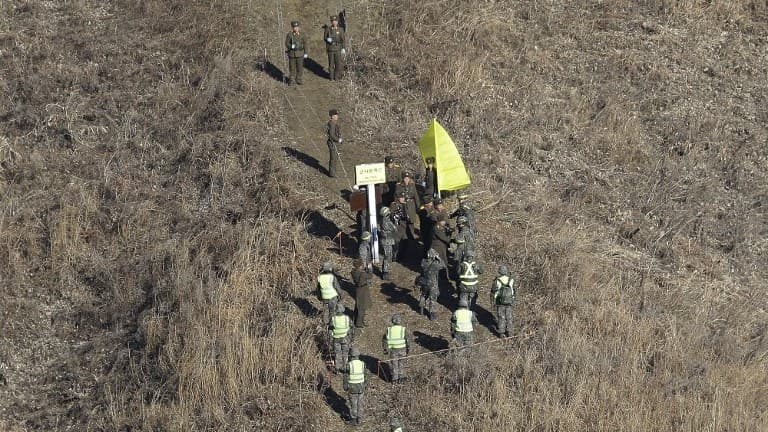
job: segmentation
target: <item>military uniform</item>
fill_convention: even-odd
[[[306,36],[297,30],[293,30],[287,34],[285,40],[285,47],[289,63],[289,74],[290,81],[300,85],[303,81],[304,58],[306,58],[308,46],[306,40]],[[298,22],[292,22],[292,27],[298,29]]]
[[[504,335],[508,337],[511,336],[513,321],[513,311],[516,295],[514,285],[514,279],[500,270],[500,274],[495,279],[491,288],[491,303],[496,306],[497,314],[497,323],[496,328],[498,336]]]
[[[382,200],[382,205],[389,206],[395,199],[395,190],[398,183],[402,181],[402,170],[400,166],[394,163],[393,158],[389,156],[385,158],[385,168],[386,182],[383,189]]]
[[[358,256],[361,261],[364,268],[369,270],[372,269],[372,252],[371,247],[370,238],[368,239],[361,239],[358,248]],[[371,235],[368,233],[369,237]]]
[[[458,274],[459,282],[459,301],[463,300],[467,302],[469,309],[474,309],[477,299],[478,277],[483,271],[481,267],[474,261],[474,257],[468,255],[460,265]]]
[[[337,303],[338,303],[341,293],[341,289],[338,280],[331,270],[326,271],[322,271],[317,280],[318,297],[326,306],[326,314],[324,320],[327,326],[330,323],[331,319],[335,313]]]
[[[390,265],[394,258],[394,253],[393,249],[397,242],[398,236],[397,227],[392,219],[391,209],[385,216],[383,214],[379,231],[382,248],[382,275],[385,280],[389,280]]]
[[[467,218],[467,226],[469,229],[471,234],[474,236],[476,232],[475,217],[474,212],[469,204],[465,202],[461,202],[456,210],[452,214],[451,212],[450,218],[457,218],[463,216]]]
[[[348,355],[351,343],[353,339],[354,331],[350,317],[345,314],[343,305],[337,304],[337,313],[332,318],[329,327],[329,335],[331,339],[335,358],[335,368],[337,373],[343,371],[348,359]]]
[[[343,142],[339,122],[332,119],[327,123],[326,131],[327,133],[327,143],[329,150],[329,159],[328,172],[330,177],[336,177],[337,171],[337,167],[340,163],[338,146]],[[335,110],[332,110],[328,113],[332,116],[339,113]]]
[[[399,320],[393,317],[392,325],[388,327],[383,337],[383,347],[384,353],[390,356],[390,360],[389,364],[391,369],[392,374],[391,378],[393,382],[401,382],[405,377],[405,372],[403,363],[400,359],[407,356],[410,348],[410,335],[406,328]]]
[[[330,80],[342,80],[344,67],[343,60],[343,54],[345,54],[345,47],[346,39],[344,30],[340,27],[331,25],[325,27],[324,35],[323,37],[326,45],[326,49],[328,56]],[[336,17],[332,16],[330,21],[334,21]]]
[[[439,283],[438,279],[440,271],[445,269],[445,264],[440,259],[439,255],[433,251],[433,253],[428,253],[428,256],[421,261],[421,274],[417,283],[421,286],[421,295],[419,304],[421,308],[426,310],[431,321],[436,319],[436,310],[437,300],[439,296]]]
[[[436,169],[434,165],[430,168],[429,164],[434,164],[434,158],[426,158],[427,165],[425,169],[424,182],[424,196],[430,196],[435,197],[437,194],[437,174]]]
[[[433,227],[432,231],[431,248],[435,250],[439,255],[442,262],[447,264],[448,260],[447,255],[449,246],[451,241],[449,228],[438,223]]]
[[[421,205],[421,201],[415,184],[411,180],[407,185],[404,181],[397,184],[395,191],[395,197],[404,194],[406,198],[406,209],[408,216],[408,234],[410,239],[416,239],[417,237],[415,233],[415,227],[419,225],[419,218],[417,214],[417,210]],[[410,178],[406,173],[404,176]]]
[[[432,203],[431,197],[425,196],[424,203],[420,208],[418,214],[420,221],[420,237],[423,243],[425,254],[431,247],[432,235],[433,235],[432,231],[435,223],[432,217],[434,210]]]
[[[465,259],[466,253],[475,251],[474,244],[474,239],[466,225],[460,225],[457,232],[452,241],[455,244],[453,256],[454,261],[453,268],[455,275],[458,275],[460,271],[460,265]]]
[[[460,306],[454,313],[452,317],[452,335],[458,346],[463,346],[472,345],[474,342],[474,326],[479,325],[476,315],[471,311],[465,307]]]
[[[358,425],[362,422],[363,414],[363,398],[367,385],[367,381],[368,373],[364,363],[358,358],[359,354],[355,348],[350,354],[351,359],[347,365],[343,383],[344,390],[348,391],[349,401],[349,408],[350,424]]]
[[[407,232],[409,221],[406,203],[402,203],[398,200],[395,200],[390,206],[390,211],[392,219],[397,229],[396,234],[396,242],[393,248],[393,259],[398,260],[401,256],[406,246]]]
[[[371,300],[370,287],[372,278],[372,274],[361,267],[358,267],[353,270],[351,274],[355,287],[355,327],[362,328],[366,326],[365,316],[367,311],[371,306],[372,301]]]

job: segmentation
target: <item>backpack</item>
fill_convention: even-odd
[[[515,297],[514,282],[514,278],[513,280],[510,276],[507,284],[501,285],[497,297],[497,303],[503,305],[513,305]]]

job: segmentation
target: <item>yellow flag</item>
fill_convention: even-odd
[[[430,157],[434,157],[437,176],[437,185],[440,190],[453,191],[465,188],[471,184],[470,179],[460,155],[453,141],[443,127],[434,118],[429,127],[419,140],[418,145],[423,159]]]

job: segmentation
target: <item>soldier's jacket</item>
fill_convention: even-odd
[[[425,193],[430,195],[435,193],[436,183],[436,170],[427,168],[425,171],[425,177],[424,179],[425,183],[424,190],[425,188]]]
[[[437,286],[438,282],[437,280],[440,270],[445,269],[445,264],[439,260],[435,259],[426,258],[422,260],[421,265],[423,279],[426,281],[427,285],[432,285]]]
[[[440,256],[441,260],[445,263],[447,263],[447,255],[448,249],[450,242],[450,237],[446,230],[437,225],[432,228],[432,237],[431,246]]]
[[[371,246],[369,241],[361,241],[359,245],[358,250],[359,258],[366,264],[370,263],[372,259]]]
[[[356,286],[355,293],[356,308],[363,310],[370,308],[371,303],[370,288],[372,274],[361,269],[354,269],[351,274],[353,280]]]
[[[308,53],[308,47],[305,35],[301,33],[295,33],[292,31],[286,35],[285,42],[285,46],[286,52],[290,58],[298,58],[303,57],[304,53]]]
[[[421,202],[415,183],[412,182],[408,184],[401,182],[397,184],[395,191],[395,196],[399,196],[403,192],[405,192],[407,202],[408,201],[413,201],[417,209],[421,206]]]
[[[407,211],[406,204],[402,204],[398,201],[394,201],[390,206],[391,216],[396,225],[407,223],[409,217]]]
[[[326,26],[323,38],[325,42],[327,51],[332,52],[336,52],[341,50],[345,48],[345,44],[346,40],[344,29],[337,27]],[[330,37],[331,42],[327,42]]]
[[[402,170],[400,166],[396,164],[392,164],[392,166],[386,165],[385,167],[386,183],[392,183],[396,184],[402,182]]]
[[[394,245],[398,236],[397,232],[397,228],[390,215],[382,218],[382,222],[379,228],[379,232],[381,237],[382,244],[387,245]]]
[[[457,218],[461,216],[465,216],[468,220],[467,225],[472,229],[474,229],[475,220],[474,213],[471,209],[467,209],[466,207],[460,207],[450,214],[450,218]]]
[[[408,327],[402,326],[405,328],[405,332],[404,336],[405,342],[406,347],[404,348],[407,353],[410,349],[411,343],[411,335],[407,328]],[[387,339],[387,335],[386,330],[385,332],[382,339],[382,345],[384,352],[388,352],[389,350]]]
[[[466,251],[467,250],[475,250],[475,240],[473,235],[470,230],[467,226],[462,226],[457,233],[453,242],[457,243],[458,247],[462,248]]]
[[[447,211],[443,210],[442,211],[435,209],[430,213],[429,217],[433,223],[437,223],[441,218],[441,216],[445,218],[446,220],[448,219],[448,215]]]
[[[428,209],[423,206],[419,210],[418,214],[421,222],[420,228],[422,237],[426,239],[431,239],[433,226],[435,224],[432,219],[431,216],[435,209]]]
[[[327,144],[330,146],[335,146],[339,144],[339,142],[342,138],[340,127],[339,123],[332,120],[328,122],[326,130],[327,132]]]

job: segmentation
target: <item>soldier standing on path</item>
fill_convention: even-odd
[[[418,214],[420,221],[420,235],[424,248],[424,254],[426,255],[427,251],[431,248],[432,235],[433,235],[432,231],[435,223],[432,217],[434,212],[433,199],[430,195],[424,196],[423,204],[420,208]]]
[[[336,177],[337,167],[340,163],[339,152],[338,148],[342,143],[343,140],[338,119],[338,110],[332,108],[329,112],[330,118],[326,128],[327,134],[327,143],[329,150],[329,158],[328,173],[329,177]]]
[[[510,274],[506,265],[501,265],[498,271],[498,275],[495,279],[491,288],[491,303],[496,305],[497,313],[497,321],[496,330],[499,337],[505,336],[510,337],[512,332],[513,314],[513,309],[516,295],[514,286],[515,280]]]
[[[354,330],[351,319],[345,313],[345,306],[341,303],[336,304],[336,313],[333,317],[329,326],[329,334],[332,344],[335,356],[335,372],[339,373],[343,371],[348,359],[349,348],[354,336]]]
[[[397,237],[397,228],[391,216],[391,210],[387,207],[383,207],[380,209],[381,223],[379,230],[382,248],[382,265],[381,269],[382,273],[382,279],[387,281],[391,280],[390,275],[390,266],[393,259],[393,247],[395,246]]]
[[[457,275],[459,271],[459,266],[464,260],[465,255],[467,251],[474,251],[474,239],[471,234],[467,225],[467,218],[464,216],[459,216],[456,222],[458,231],[452,241],[456,245],[454,250],[455,270]]]
[[[406,328],[402,323],[402,317],[398,314],[394,314],[391,319],[392,325],[388,327],[386,332],[383,337],[383,348],[385,355],[389,355],[391,359],[389,363],[391,368],[392,373],[391,382],[398,383],[405,379],[405,374],[404,367],[400,358],[408,356],[410,347],[410,336]]]
[[[437,320],[436,306],[439,295],[439,283],[438,279],[440,271],[445,269],[445,264],[441,260],[440,256],[434,249],[430,249],[427,254],[427,257],[422,260],[421,265],[421,275],[419,276],[422,292],[419,304],[421,314],[425,308],[430,320]]]
[[[364,363],[359,358],[360,353],[358,348],[352,347],[349,354],[350,360],[347,366],[344,378],[343,385],[344,390],[348,392],[350,405],[349,410],[350,416],[349,425],[360,425],[363,417],[363,398],[366,388],[368,374]]]
[[[328,56],[330,80],[342,80],[344,67],[343,57],[346,53],[345,46],[346,40],[345,31],[338,24],[338,17],[334,15],[330,17],[331,22],[331,26],[325,26],[324,39]]]
[[[467,221],[466,224],[470,231],[474,239],[476,233],[475,218],[474,212],[471,204],[469,201],[469,195],[466,193],[458,194],[459,206],[450,216],[452,218],[457,218],[463,216],[465,217]]]
[[[408,223],[408,217],[406,205],[406,196],[404,192],[397,194],[397,199],[390,206],[390,211],[392,219],[397,229],[396,244],[393,250],[393,260],[400,261],[406,248],[407,231]]]
[[[363,231],[362,235],[361,233],[360,243],[358,247],[358,256],[361,261],[363,266],[369,273],[372,269],[372,253],[370,239],[371,241],[371,233],[368,231]]]
[[[383,189],[382,202],[383,205],[388,206],[395,200],[395,190],[398,183],[402,181],[402,170],[399,165],[394,162],[394,158],[391,156],[385,156],[385,168],[386,182]]]
[[[407,172],[404,172],[402,182],[398,183],[396,187],[395,195],[399,197],[400,195],[404,194],[406,199],[405,203],[408,216],[408,232],[407,230],[409,240],[416,240],[417,236],[415,232],[415,227],[419,225],[419,219],[417,213],[417,209],[421,207],[421,201],[415,184],[413,181],[411,173]]]
[[[341,289],[338,280],[333,271],[332,263],[328,262],[325,262],[317,279],[317,283],[318,295],[320,299],[326,306],[326,314],[324,320],[326,325],[329,325],[331,320],[335,313],[336,307],[341,293]]]
[[[371,299],[370,288],[372,277],[372,275],[369,270],[365,268],[360,260],[356,260],[351,275],[355,285],[355,326],[358,328],[363,328],[366,326],[365,317],[367,311],[370,307],[372,302]]]
[[[426,165],[424,179],[424,197],[431,197],[435,198],[438,194],[437,185],[437,175],[436,170],[434,166],[435,158],[433,157],[428,157],[425,161]]]
[[[478,276],[483,273],[482,268],[478,265],[474,259],[474,251],[468,250],[465,254],[465,258],[460,265],[458,274],[459,282],[459,300],[467,303],[470,309],[474,309],[477,299]]]
[[[302,80],[304,65],[304,59],[308,58],[306,36],[300,32],[299,21],[291,22],[292,31],[287,34],[285,40],[285,47],[289,62],[289,84],[294,83],[300,85],[304,82]]]
[[[437,219],[437,223],[432,230],[431,249],[435,250],[439,254],[441,261],[445,264],[448,262],[447,253],[451,240],[451,231],[447,224],[447,218],[445,214],[440,214]]]
[[[474,313],[468,309],[468,305],[466,301],[460,300],[458,304],[458,308],[454,313],[452,317],[452,337],[458,346],[466,346],[474,344],[474,325],[479,325],[476,317]]]

